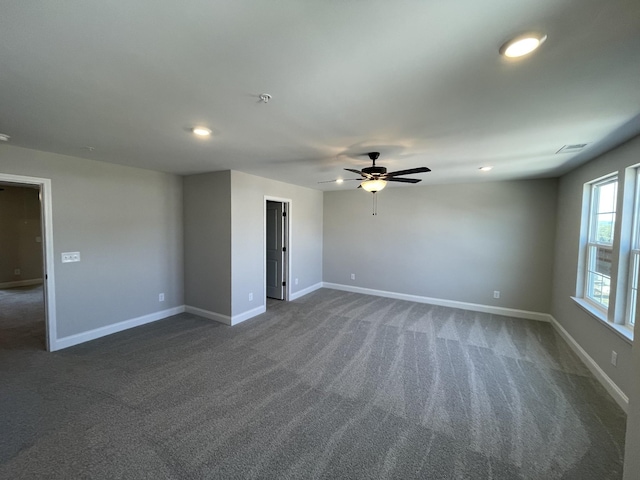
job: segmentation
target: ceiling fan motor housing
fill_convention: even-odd
[[[373,175],[381,175],[386,174],[387,170],[385,167],[379,166],[370,166],[372,167],[367,167],[362,169],[362,172]]]
[[[387,170],[385,167],[378,166],[374,165],[380,154],[379,152],[370,152],[367,154],[372,162],[372,166],[361,169],[363,173],[375,176],[377,177],[386,174]]]

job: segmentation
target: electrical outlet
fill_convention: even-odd
[[[160,302],[164,302],[165,300],[165,295],[164,293],[160,293],[159,296],[159,300]]]
[[[14,275],[20,275],[21,273],[21,269],[14,269]]]
[[[493,292],[493,298],[495,299],[499,299],[500,297],[500,291],[497,291],[497,290]]]
[[[299,281],[298,278],[295,278],[295,285],[298,285]]]
[[[617,353],[616,351],[612,351],[611,354],[611,363],[613,366],[617,366]]]
[[[351,280],[355,280],[356,277],[354,272],[353,274],[352,272],[351,276]]]
[[[253,301],[253,293],[251,293],[253,292],[249,293],[248,298],[249,296],[249,300],[250,302]]]

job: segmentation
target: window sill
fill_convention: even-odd
[[[634,331],[627,326],[613,323],[608,321],[605,314],[583,299],[576,297],[571,297],[572,300],[581,308],[590,315],[603,323],[607,327],[616,333],[629,343],[633,343]]]

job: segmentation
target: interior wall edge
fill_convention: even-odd
[[[292,292],[289,300],[295,300],[313,292],[321,288],[323,288],[323,282],[319,282],[315,284],[301,290],[294,292]]]
[[[51,351],[61,350],[109,335],[120,332],[160,320],[185,312],[185,305],[171,308],[105,326],[61,338],[56,338],[51,346]]]
[[[185,312],[205,318],[211,320],[230,326],[232,325],[232,321],[231,316],[193,306],[187,305],[185,307]]]
[[[624,411],[628,414],[629,398],[605,372],[598,364],[580,345],[556,319],[550,315],[551,324],[554,328],[563,338],[585,365]]]
[[[43,278],[36,278],[34,279],[22,280],[6,282],[0,283],[0,288],[5,289],[18,287],[27,286],[38,285],[43,284]]]
[[[447,307],[513,317],[518,318],[547,322],[551,321],[548,313],[530,311],[472,303],[407,294],[366,288],[327,282],[323,282],[323,287],[333,289],[351,292],[409,301]]]

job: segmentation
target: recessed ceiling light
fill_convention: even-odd
[[[542,34],[536,34],[532,33],[519,36],[506,42],[499,50],[500,54],[509,58],[517,58],[529,54],[538,48],[547,38],[547,36]]]
[[[480,171],[487,172],[493,169],[493,166],[484,166],[479,168]]]
[[[345,181],[344,180],[340,178],[336,180],[336,183],[341,184]]]
[[[8,135],[4,134],[0,134],[0,141],[8,141],[11,137]]]
[[[194,127],[192,130],[195,135],[202,136],[210,136],[212,132],[209,128],[203,127]]]

